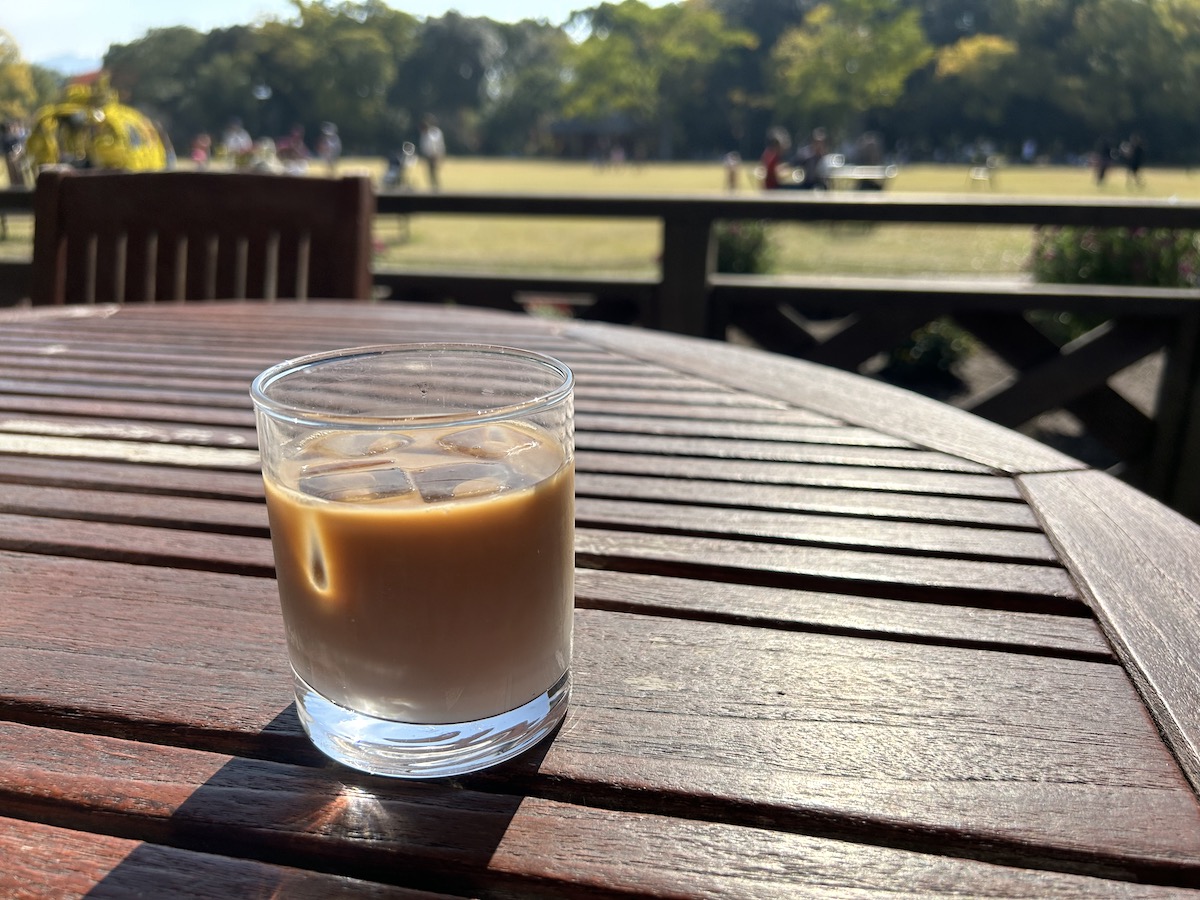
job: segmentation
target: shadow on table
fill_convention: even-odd
[[[324,896],[346,885],[346,877],[424,890],[470,893],[503,887],[505,876],[489,870],[490,862],[524,798],[519,794],[484,793],[466,789],[457,781],[406,781],[366,775],[326,760],[306,742],[293,703],[262,731],[267,747],[287,746],[287,752],[273,756],[298,760],[300,765],[237,757],[232,759],[180,804],[159,829],[122,860],[88,893],[88,897],[193,895],[198,891],[206,896],[271,897],[298,891],[305,896]],[[489,772],[488,782],[494,783],[510,765],[517,783],[536,771],[553,741],[553,735],[517,760]]]

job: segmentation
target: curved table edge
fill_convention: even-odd
[[[860,425],[1011,474],[1087,469],[1087,465],[1042,443],[960,409],[895,386],[811,362],[711,340],[583,322],[563,328],[568,337],[740,389],[828,415],[854,425]]]
[[[1097,471],[1025,475],[1018,480],[1056,549],[1080,588],[1194,790],[1200,793],[1200,622],[1200,526],[1116,478]]]

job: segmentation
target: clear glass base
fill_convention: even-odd
[[[459,775],[483,769],[515,757],[544,739],[565,716],[571,685],[569,670],[552,688],[522,706],[499,715],[466,723],[444,724],[414,724],[376,718],[333,703],[312,689],[301,677],[295,676],[296,699],[300,721],[315,746],[332,759],[364,772],[399,778],[433,778]]]

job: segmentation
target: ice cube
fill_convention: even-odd
[[[417,469],[410,472],[411,479],[425,501],[436,502],[484,495],[497,492],[509,486],[509,471],[506,466],[493,462],[461,462]]]
[[[341,460],[365,459],[386,454],[407,446],[413,442],[409,435],[390,433],[360,432],[335,432],[316,435],[306,443],[298,458]]]
[[[412,481],[395,460],[374,458],[367,460],[351,460],[303,467],[298,480],[298,490],[319,499],[336,502],[371,502],[389,499],[411,493],[414,489]]]
[[[503,459],[539,446],[539,441],[533,434],[513,428],[496,425],[481,425],[442,436],[438,443],[445,449],[479,459]]]

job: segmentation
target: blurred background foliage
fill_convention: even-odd
[[[111,46],[103,61],[123,99],[155,117],[181,147],[202,131],[217,135],[232,118],[240,118],[254,136],[280,136],[299,123],[313,136],[323,120],[338,123],[347,154],[384,154],[415,136],[417,121],[428,112],[438,116],[452,154],[598,156],[618,147],[631,159],[704,159],[734,151],[757,158],[769,127],[783,127],[800,141],[816,126],[827,127],[839,142],[876,131],[889,151],[913,160],[952,156],[981,141],[1014,157],[1027,140],[1052,159],[1089,152],[1102,136],[1116,143],[1136,131],[1142,134],[1156,163],[1194,162],[1200,138],[1193,98],[1200,96],[1200,0],[684,0],[654,9],[633,0],[584,8],[560,27],[543,21],[505,23],[453,13],[422,19],[377,0],[295,1],[291,16],[202,33],[185,27],[155,29],[134,42]],[[23,119],[56,94],[63,78],[23,60],[13,40],[0,33],[0,116]]]

